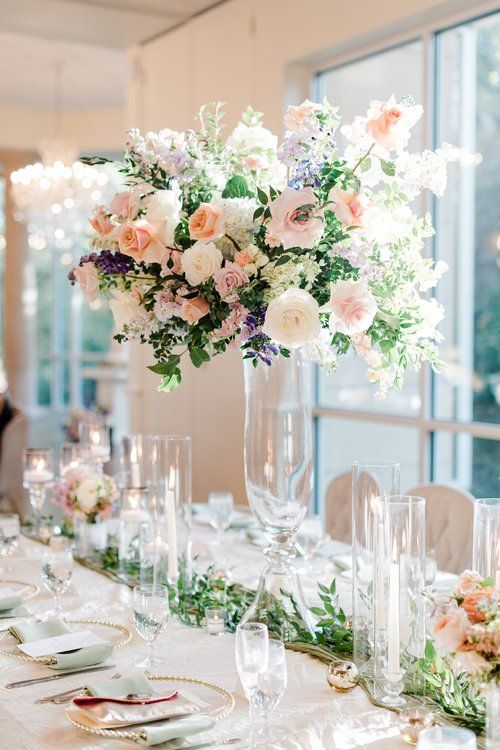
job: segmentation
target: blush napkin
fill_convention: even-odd
[[[77,669],[98,664],[106,660],[113,652],[113,647],[107,643],[82,648],[71,652],[53,654],[56,663],[46,665],[52,669]],[[37,623],[22,623],[10,627],[9,631],[20,644],[70,633],[71,631],[61,619]]]

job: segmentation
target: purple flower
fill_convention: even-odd
[[[125,275],[134,268],[134,262],[132,258],[119,252],[113,252],[109,250],[104,250],[99,253],[92,253],[86,256],[82,256],[78,265],[81,266],[85,263],[89,262],[94,264],[97,270],[102,273],[112,275],[118,274]],[[73,269],[68,275],[69,280],[73,285],[76,281]]]

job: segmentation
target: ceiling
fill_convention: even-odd
[[[126,49],[164,32],[219,3],[211,0],[0,0],[0,107],[26,107],[53,109],[54,103],[55,67],[59,60],[62,64],[62,108],[69,109],[111,108],[124,106],[125,84],[130,72]]]

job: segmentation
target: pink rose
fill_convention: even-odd
[[[122,219],[133,219],[137,214],[139,207],[139,200],[137,195],[132,191],[123,191],[116,194],[110,202],[110,209],[111,213]]]
[[[168,252],[166,246],[166,221],[156,222],[149,222],[143,219],[141,220],[124,222],[121,226],[119,236],[119,248],[121,252],[134,258],[137,262],[154,263],[161,263],[164,257]]]
[[[84,296],[87,301],[92,302],[96,300],[99,292],[99,278],[97,270],[92,262],[85,262],[80,266],[76,266],[73,271],[74,278],[79,284],[82,290]]]
[[[467,628],[470,624],[465,612],[462,609],[458,608],[447,612],[438,620],[433,629],[433,633],[437,649],[441,653],[453,653],[457,652],[459,648],[463,646],[466,641],[467,633]]]
[[[457,586],[455,588],[455,593],[459,596],[463,598],[481,588],[483,578],[479,573],[466,569],[460,574]]]
[[[115,226],[108,216],[106,215],[102,206],[95,206],[92,218],[90,219],[90,223],[94,230],[101,236],[109,234],[113,230]]]
[[[182,257],[182,251],[176,250],[169,250],[167,247],[167,254],[163,258],[161,262],[162,269],[161,274],[163,276],[167,276],[171,274],[180,274],[182,271],[181,259]],[[171,261],[170,267],[169,265],[169,261]]]
[[[318,209],[317,200],[312,188],[307,187],[297,190],[287,188],[273,201],[269,205],[271,214],[271,218],[267,226],[267,234],[273,240],[278,241],[286,250],[294,247],[307,248],[312,248],[317,240],[321,237],[323,230],[323,218]]]
[[[330,192],[328,198],[334,203],[334,207],[333,211],[337,219],[345,225],[349,227],[362,227],[363,223],[362,218],[364,209],[357,195],[352,191],[346,191],[339,188],[333,188]]]
[[[249,278],[247,274],[237,262],[228,262],[221,268],[214,273],[215,288],[223,300],[229,301],[233,301],[238,297],[234,290],[241,286],[245,285],[249,282]]]
[[[369,289],[366,281],[340,280],[330,285],[330,300],[320,308],[320,312],[330,312],[329,326],[332,333],[338,332],[350,336],[366,331],[372,323],[377,311],[377,306],[374,298]]]
[[[221,207],[217,203],[213,201],[209,203],[202,203],[189,218],[189,230],[191,239],[200,240],[212,241],[221,237],[224,232],[224,219]]]
[[[392,106],[389,108],[383,108],[381,114],[377,117],[367,121],[366,126],[367,131],[379,145],[388,150],[392,150],[396,148],[397,144],[397,135],[395,131],[395,127],[402,117],[402,112],[400,108],[396,106]]]
[[[293,131],[299,130],[304,126],[305,122],[316,110],[320,108],[319,104],[306,100],[301,105],[297,106],[289,106],[286,114],[284,118],[284,123],[286,128]]]
[[[178,315],[189,324],[192,325],[196,324],[201,318],[208,314],[210,307],[205,298],[199,296],[195,298],[184,300]]]

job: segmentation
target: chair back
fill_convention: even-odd
[[[27,505],[26,494],[23,488],[23,451],[27,448],[28,434],[28,420],[26,414],[14,407],[12,419],[8,422],[3,431],[0,444],[0,511],[5,512],[15,512],[24,517]]]
[[[473,510],[474,497],[468,492],[454,487],[438,484],[424,484],[407,491],[409,495],[424,497],[426,501],[426,545],[435,549],[438,569],[458,574],[471,565]]]
[[[348,471],[337,476],[330,482],[327,488],[325,500],[325,530],[333,539],[350,544],[352,539],[352,472]]]

